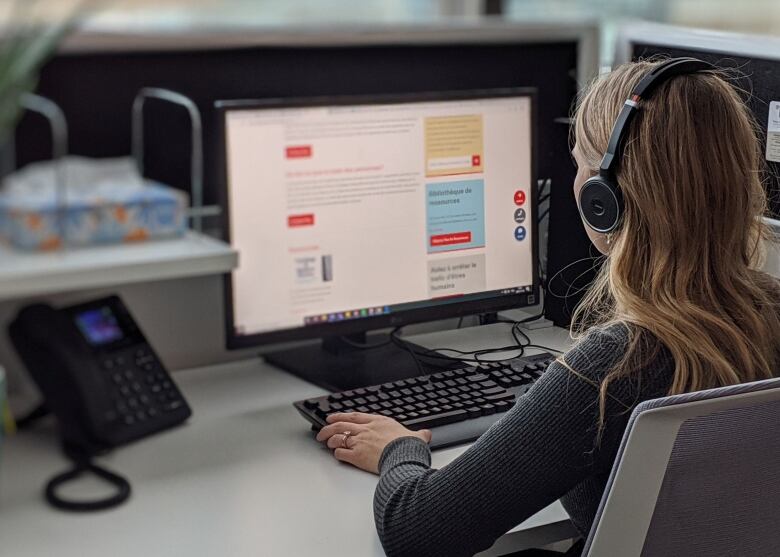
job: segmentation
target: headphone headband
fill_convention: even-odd
[[[577,197],[577,205],[583,220],[588,227],[600,233],[609,233],[618,227],[622,217],[623,207],[623,195],[614,173],[622,155],[623,144],[633,118],[640,108],[640,101],[645,100],[663,83],[677,75],[694,73],[715,68],[711,64],[694,58],[674,58],[656,66],[638,82],[631,95],[625,102],[613,127],[606,152],[601,162],[599,173],[584,182]]]
[[[614,172],[622,154],[623,144],[632,120],[639,109],[639,102],[648,99],[659,86],[677,75],[691,74],[706,70],[715,69],[712,64],[695,58],[686,57],[671,59],[657,66],[641,79],[634,89],[631,95],[625,102],[613,127],[606,152],[600,164],[599,174],[603,176],[611,176]]]

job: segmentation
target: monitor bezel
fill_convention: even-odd
[[[214,102],[219,137],[217,158],[221,183],[219,190],[222,209],[222,234],[225,241],[231,243],[230,223],[229,185],[226,144],[226,122],[228,112],[245,110],[357,105],[398,104],[425,102],[522,97],[529,98],[531,117],[531,176],[530,201],[533,217],[530,222],[532,250],[532,278],[531,291],[519,294],[501,295],[483,299],[438,304],[431,306],[404,310],[393,313],[317,325],[301,325],[296,327],[239,335],[235,329],[235,318],[233,304],[232,272],[223,275],[223,300],[226,347],[231,350],[298,341],[341,336],[429,321],[531,306],[539,302],[539,263],[537,157],[537,89],[532,87],[511,87],[507,88],[416,92],[381,95],[345,95],[310,97],[222,100]]]

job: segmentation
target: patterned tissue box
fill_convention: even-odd
[[[24,250],[55,250],[65,246],[80,246],[142,241],[155,238],[175,237],[183,234],[186,229],[186,210],[188,206],[188,196],[180,191],[133,175],[126,161],[121,159],[95,163],[77,158],[69,167],[85,176],[84,166],[92,174],[87,186],[82,180],[77,187],[70,187],[66,190],[64,203],[58,202],[56,191],[49,183],[41,183],[43,174],[39,169],[33,169],[23,180],[0,192],[0,235],[14,247]]]

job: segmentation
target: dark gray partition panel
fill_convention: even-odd
[[[726,50],[716,51],[703,48],[690,47],[686,45],[674,46],[640,42],[633,44],[632,58],[636,59],[663,56],[671,57],[686,56],[701,58],[732,72],[731,78],[735,86],[745,92],[744,96],[756,122],[760,134],[761,152],[765,152],[766,139],[770,102],[780,101],[780,59],[767,52],[765,57],[733,53]],[[766,169],[764,180],[768,202],[769,216],[774,219],[780,219],[780,162],[765,159]]]
[[[70,122],[71,153],[98,157],[119,156],[130,152],[130,109],[134,95],[143,86],[167,87],[194,98],[203,114],[205,138],[205,203],[217,203],[220,186],[213,101],[223,99],[391,93],[524,86],[538,87],[539,111],[539,178],[552,178],[548,274],[552,276],[571,262],[588,255],[588,244],[570,191],[575,172],[569,154],[568,125],[555,120],[568,117],[577,89],[578,63],[583,59],[575,32],[567,38],[530,38],[504,30],[500,40],[490,38],[482,41],[465,31],[436,40],[413,35],[394,40],[360,42],[360,37],[338,44],[238,45],[231,48],[204,46],[190,48],[126,49],[61,53],[44,67],[38,91],[60,103]],[[189,142],[187,117],[185,111],[149,100],[146,121],[148,135],[146,165],[149,176],[182,189],[189,189]],[[18,130],[17,160],[21,164],[48,156],[49,146],[44,123],[28,114]],[[565,300],[549,298],[548,313],[558,324],[565,324],[577,298]],[[567,280],[584,269],[575,267],[558,277],[557,292],[567,291]],[[580,76],[593,73],[590,68]]]

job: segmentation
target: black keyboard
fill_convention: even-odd
[[[476,439],[513,406],[517,398],[526,392],[556,358],[548,352],[499,362],[489,362],[342,392],[296,402],[293,406],[318,430],[325,425],[327,416],[332,413],[353,411],[378,414],[394,418],[411,430],[430,429],[432,433],[431,448],[439,448],[460,444]]]

